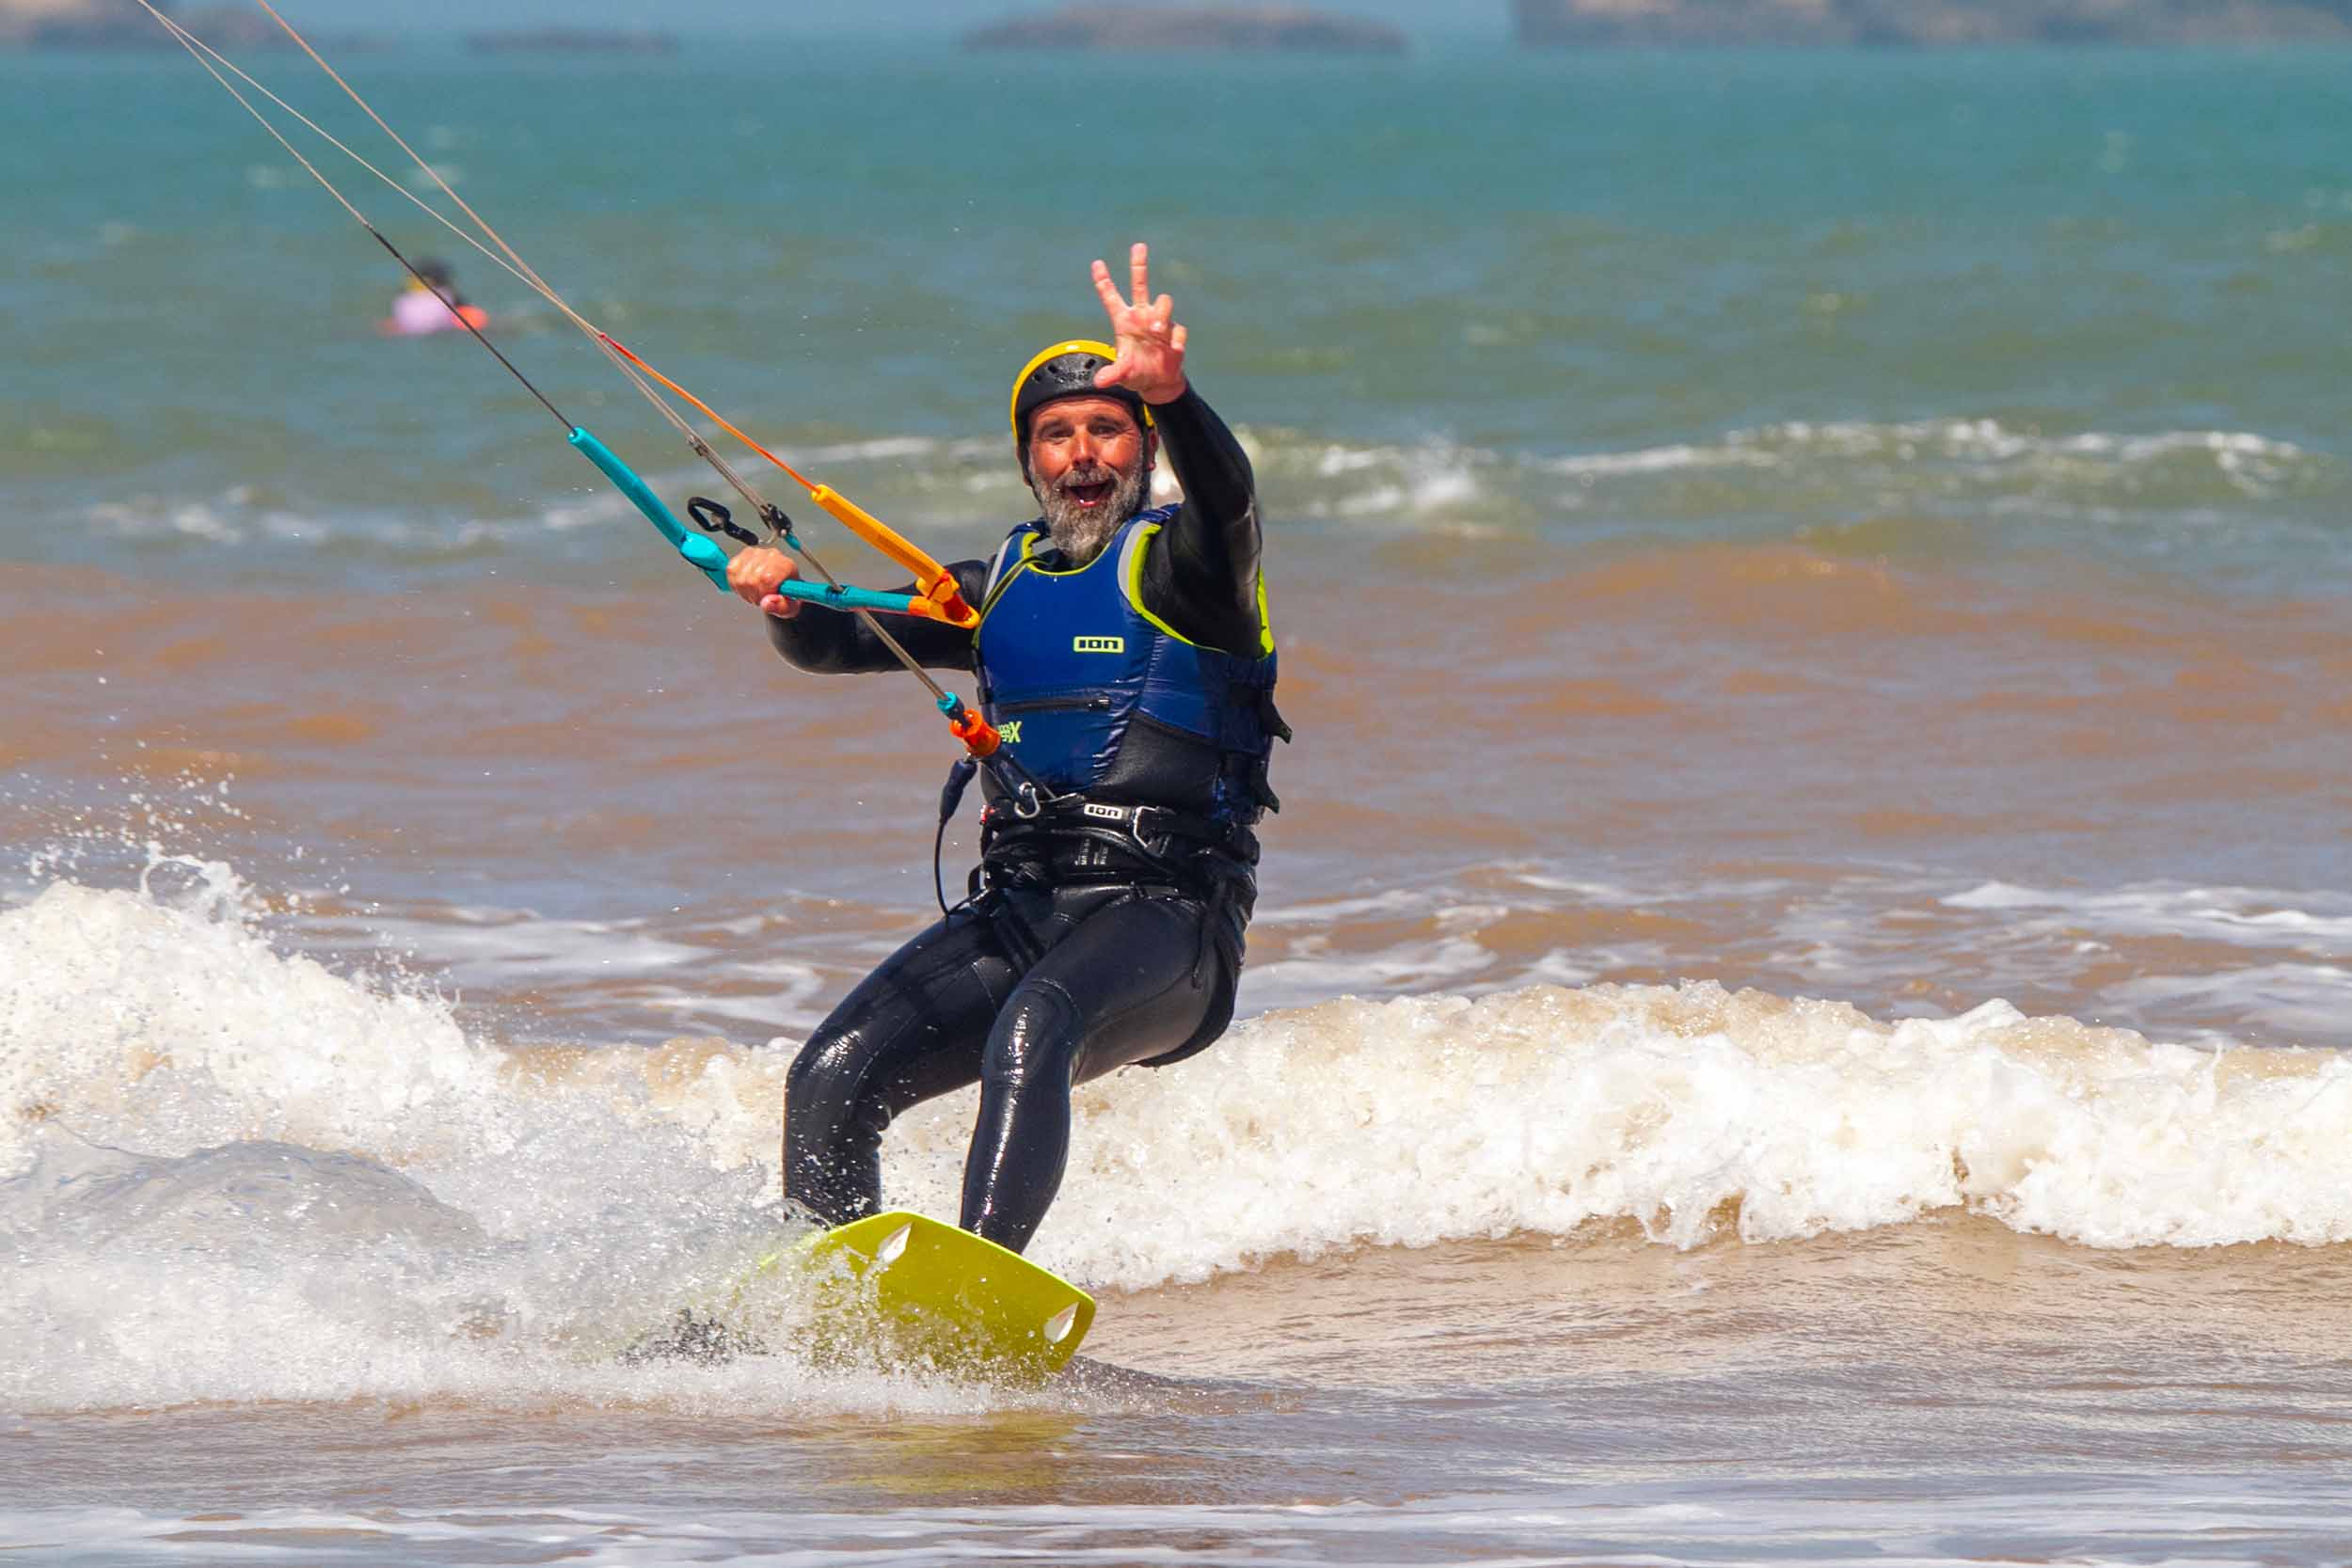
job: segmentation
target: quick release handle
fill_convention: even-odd
[[[939,700],[938,705],[948,721],[950,730],[965,746],[974,758],[986,758],[995,754],[1002,745],[1001,734],[978,711],[966,705],[959,696],[949,693]]]

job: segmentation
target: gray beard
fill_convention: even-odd
[[[1032,489],[1039,502],[1049,537],[1073,566],[1084,565],[1098,557],[1119,527],[1140,509],[1148,481],[1144,466],[1139,461],[1131,470],[1120,475],[1106,504],[1089,510],[1062,492],[1058,485],[1032,477]],[[1086,477],[1100,478],[1099,470]],[[1065,473],[1064,483],[1073,476]]]

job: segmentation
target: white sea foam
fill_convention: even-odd
[[[1895,422],[1795,420],[1729,432],[1718,440],[1567,456],[1544,462],[1551,471],[1588,480],[1724,467],[1790,468],[1828,459],[1906,463],[1941,462],[1973,465],[1992,475],[1999,470],[2039,469],[2050,476],[2093,477],[2102,468],[2120,478],[2129,469],[2180,458],[2206,464],[2253,493],[2326,460],[2292,443],[2246,431],[2181,430],[2138,434],[2088,433],[2053,434],[2013,429],[1988,418]]]
[[[2174,1011],[2188,1006],[2222,1008],[2288,1037],[2327,1037],[2340,1035],[2352,1016],[2352,970],[2340,963],[2273,962],[2203,974],[2143,974],[2116,984],[2111,992],[2127,1004],[2153,1010]]]
[[[1772,454],[1734,443],[1713,446],[1680,443],[1619,452],[1602,452],[1558,458],[1549,465],[1554,471],[1580,479],[1677,472],[1685,469],[1724,467],[1775,467],[1778,462]]]
[[[1947,908],[2011,912],[2051,920],[2086,922],[2102,932],[2172,936],[2260,948],[2286,947],[2318,956],[2341,954],[2352,947],[2352,895],[2323,891],[2296,895],[2294,905],[2283,903],[2280,893],[2256,888],[2152,883],[2109,890],[2044,889],[1994,881],[1943,898]]]
[[[1711,516],[1753,511],[1834,512],[1841,492],[1883,507],[1888,496],[1906,495],[1931,508],[1998,511],[2022,495],[2040,506],[2082,515],[2105,504],[2132,518],[2156,515],[2190,521],[2221,507],[2342,483],[2343,467],[2331,457],[2259,433],[2223,430],[2043,433],[1983,418],[1909,421],[1788,421],[1655,446],[1550,456],[1495,451],[1441,439],[1381,445],[1332,443],[1283,429],[1260,432],[1253,451],[1263,482],[1289,514],[1311,517],[1441,522],[1470,531],[1531,525],[1597,509],[1612,517],[1637,518],[1659,508],[1677,519],[1696,504]]]
[[[604,1359],[632,1331],[719,1289],[783,1227],[773,1164],[785,1052],[686,1040],[657,1051],[510,1048],[467,1036],[443,1000],[279,953],[240,919],[234,880],[219,868],[180,898],[56,882],[0,924],[0,1223],[20,1261],[0,1285],[11,1336],[0,1348],[0,1404],[27,1409],[118,1402],[438,1391],[634,1399],[644,1387]],[[1267,1257],[1630,1222],[1665,1245],[1855,1230],[1963,1210],[2092,1246],[2352,1241],[2352,1062],[2331,1053],[2199,1050],[1987,1004],[1960,1018],[1881,1023],[1848,1006],[1692,984],[1324,1002],[1245,1022],[1209,1054],[1169,1070],[1127,1072],[1082,1089],[1069,1179],[1035,1248],[1040,1260],[1092,1285],[1140,1288],[1249,1268]],[[952,1214],[972,1108],[965,1094],[901,1117],[885,1145],[891,1200]],[[799,1399],[828,1384],[788,1358],[755,1376]],[[857,1384],[842,1400],[953,1399]]]
[[[241,919],[234,879],[216,866],[199,890],[179,899],[58,882],[0,920],[0,1232],[17,1262],[0,1288],[0,1313],[13,1327],[0,1350],[0,1405],[24,1409],[223,1399],[460,1396],[644,1398],[646,1373],[613,1365],[612,1353],[684,1305],[718,1303],[756,1256],[793,1227],[777,1206],[772,1155],[781,1060],[712,1043],[650,1053],[517,1051],[467,1037],[444,999],[276,952]],[[851,1405],[966,1407],[970,1396],[827,1372],[779,1356],[746,1374],[772,1398]],[[788,1322],[795,1301],[771,1291],[739,1306],[753,1324]],[[692,1369],[666,1369],[660,1397],[693,1401],[711,1389]]]
[[[2293,522],[2247,506],[2280,497],[2323,501],[2341,492],[2348,474],[2339,458],[2258,433],[2222,430],[2042,433],[1980,418],[1910,421],[1789,421],[1627,450],[1552,454],[1485,447],[1447,438],[1358,443],[1280,426],[1242,429],[1270,516],[1359,532],[1401,530],[1466,539],[1538,532],[1592,518],[1613,532],[1654,519],[1675,528],[1756,516],[1836,517],[1850,505],[1881,511],[1899,498],[1931,514],[2023,520],[2040,530],[2057,517],[2140,536],[2153,517],[2206,545],[2227,544],[2230,528],[2262,517],[2267,538]],[[438,501],[422,514],[263,499],[243,486],[191,498],[147,494],[101,500],[84,509],[87,522],[113,534],[148,536],[161,524],[183,547],[234,550],[364,545],[430,558],[526,546],[545,529],[594,536],[633,558],[644,546],[631,506],[612,489],[575,483],[519,515],[485,518]],[[882,434],[793,448],[866,506],[950,555],[983,549],[993,524],[975,534],[976,520],[1024,515],[1030,503],[999,440]],[[707,470],[663,460],[646,477],[664,495],[707,488]],[[1153,501],[1182,499],[1171,465],[1154,470]],[[2319,550],[2333,548],[2324,527],[2296,535]]]
[[[1424,942],[1395,944],[1377,952],[1334,955],[1311,942],[1301,944],[1292,957],[1256,964],[1248,971],[1247,998],[1254,1006],[1300,1006],[1336,991],[1417,988],[1465,983],[1493,968],[1497,956],[1468,933]]]
[[[1956,1019],[1881,1024],[1842,1005],[1790,1001],[1699,986],[1519,990],[1484,998],[1336,1002],[1260,1020],[1199,1065],[1088,1089],[1078,1168],[1040,1244],[1080,1273],[1134,1286],[1204,1275],[1270,1254],[1572,1228],[1598,1219],[1634,1220],[1659,1241],[1692,1245],[1726,1228],[1756,1242],[1881,1226],[1961,1208],[2091,1245],[2200,1245],[2266,1239],[2313,1243],[2352,1240],[2352,1062],[2333,1053],[2211,1053],[2058,1020],[2030,1021],[1997,1001]],[[906,1133],[933,1194],[946,1195],[959,1130],[944,1113],[918,1113]]]

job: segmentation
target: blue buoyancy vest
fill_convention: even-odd
[[[1260,647],[1239,655],[1191,642],[1142,605],[1140,588],[1145,554],[1175,507],[1141,511],[1122,525],[1094,560],[1077,569],[1051,570],[1034,558],[1046,531],[1035,520],[1013,530],[992,565],[977,642],[980,697],[986,713],[1019,763],[1045,787],[1134,804],[1161,805],[1222,822],[1248,824],[1278,803],[1264,779],[1274,737],[1288,734],[1271,703],[1277,662],[1260,583]]]

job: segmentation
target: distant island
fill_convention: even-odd
[[[0,48],[178,48],[175,39],[134,0],[0,0]],[[166,0],[155,0],[156,7],[211,46],[243,50],[294,46],[284,31],[254,7],[219,3],[185,9]],[[344,52],[383,47],[383,37],[331,33],[313,36],[316,42]]]
[[[1467,5],[1508,4],[1518,42],[1534,46],[1923,46],[2049,43],[2169,44],[2282,41],[2352,41],[2352,0],[1462,0]],[[1392,54],[1406,48],[1406,34],[1392,25],[1293,5],[1162,5],[1076,0],[1050,10],[1016,16],[965,33],[965,46],[981,49],[1319,51]],[[170,36],[133,0],[0,0],[0,47],[172,47]],[[466,40],[477,52],[669,53],[677,46],[673,35],[651,31],[554,26],[469,34]],[[159,0],[156,5],[207,41],[225,48],[276,47],[289,41],[258,9],[217,0],[192,8]],[[342,50],[387,45],[389,36],[321,38]]]
[[[1514,0],[1517,38],[1534,45],[1873,45],[1919,46],[2041,43],[2146,44],[2352,40],[2352,0]]]
[[[619,30],[552,26],[536,29],[469,33],[466,44],[476,53],[555,53],[671,54],[676,51],[677,41],[674,34],[639,30]]]
[[[1237,6],[1099,4],[1073,3],[1051,11],[1012,18],[965,33],[962,42],[973,49],[1080,49],[1102,50],[1170,49],[1273,50],[1395,54],[1406,49],[1406,35],[1394,26],[1284,5]]]
[[[0,0],[0,45],[15,46],[84,47],[171,42],[169,35],[132,0]],[[169,13],[176,8],[165,0],[156,0],[157,8]],[[195,18],[174,17],[192,26]]]

